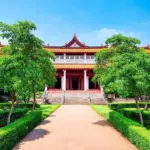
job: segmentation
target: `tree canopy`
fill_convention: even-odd
[[[118,93],[116,87],[114,87],[114,83],[116,86],[116,79],[118,82],[118,77],[116,77],[116,73],[117,73],[123,70],[120,69],[123,69],[123,65],[128,65],[132,63],[133,61],[137,63],[138,65],[138,62],[137,61],[141,59],[136,59],[137,56],[137,58],[142,57],[147,57],[143,49],[138,47],[138,44],[140,44],[140,41],[137,39],[129,37],[124,36],[120,34],[119,34],[111,37],[106,40],[106,44],[110,44],[110,48],[106,50],[102,50],[96,54],[96,62],[95,75],[93,79],[95,81],[96,81],[104,87],[104,91],[107,93]],[[124,73],[127,74],[129,74],[129,72]],[[136,64],[132,64],[131,67],[134,65]]]
[[[138,45],[141,42],[137,39],[129,37],[126,37],[120,34],[111,37],[106,40],[106,44],[110,44],[110,48],[106,50],[99,51],[96,55],[96,62],[95,75],[93,79],[95,81],[102,85],[106,94],[113,93],[117,94],[122,97],[130,97],[135,98],[137,105],[141,122],[141,124],[143,124],[143,120],[138,101],[143,99],[141,98],[150,95],[150,55],[146,53],[143,49],[138,47]]]
[[[13,92],[14,101],[16,100],[16,96],[24,97],[28,97],[31,96],[31,91],[33,92],[34,97],[35,97],[35,93],[38,89],[42,87],[44,88],[45,84],[52,86],[54,85],[56,80],[55,77],[55,69],[51,61],[55,59],[54,53],[50,52],[46,51],[48,50],[43,49],[43,41],[42,41],[37,37],[33,34],[33,31],[37,29],[34,23],[27,21],[19,21],[15,24],[10,25],[0,22],[0,32],[1,32],[0,36],[3,38],[8,40],[8,46],[5,47],[1,49],[2,56],[0,58],[0,81],[5,91],[10,91],[11,93]],[[35,98],[34,99],[34,105],[35,103]]]

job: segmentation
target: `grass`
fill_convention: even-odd
[[[124,116],[120,113],[111,109],[107,106],[94,105],[90,105],[96,112],[104,117],[118,130],[132,143],[140,150],[150,150],[150,131],[148,130],[137,122],[130,119]]]
[[[28,112],[25,116],[18,119],[8,125],[1,128],[0,129],[0,150],[8,150],[12,149],[15,145],[16,144],[25,136],[35,127],[44,119],[47,117],[59,107],[61,106],[59,105],[39,105],[39,108],[36,108],[35,111],[28,111]]]

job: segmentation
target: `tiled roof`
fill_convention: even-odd
[[[95,66],[96,65],[90,64],[54,64],[54,67],[57,69],[93,69]]]
[[[94,53],[98,52],[103,49],[107,49],[105,48],[100,48],[102,49],[98,48],[87,48],[89,49],[85,48],[84,49],[82,48],[73,48],[69,49],[55,48],[44,48],[47,49],[49,51],[56,53],[60,52],[65,53]]]

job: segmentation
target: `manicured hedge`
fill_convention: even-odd
[[[38,106],[40,107],[36,109],[39,110],[37,109],[42,110],[42,120],[46,118],[57,109],[61,106],[59,104],[53,105],[47,105],[43,104]]]
[[[41,112],[39,111],[33,111],[35,112],[30,112],[24,117],[19,119],[14,122],[9,124],[9,125],[6,126],[1,128],[0,131],[0,149],[3,150],[11,150],[16,143],[21,139],[28,133],[38,124],[40,123],[41,119]]]
[[[57,109],[60,105],[39,105],[39,108],[32,112],[31,111],[29,112],[23,117],[15,121],[4,127],[0,128],[0,150],[10,150],[26,135],[37,125],[41,122],[42,119],[44,119],[50,115],[53,111]]]
[[[144,127],[138,123],[124,116],[118,112],[112,110],[108,107],[107,106],[91,105],[92,108],[98,113],[103,116],[117,129],[132,143],[136,145],[136,147],[140,150],[150,150],[150,131],[148,130]]]
[[[125,116],[131,119],[140,123],[140,120],[138,110],[135,108],[122,108],[124,109],[120,109],[119,112],[123,114]],[[150,129],[150,110],[144,111],[142,108],[141,111],[143,116],[144,124],[144,126],[149,129]]]
[[[110,103],[109,105],[108,103],[109,108],[113,109],[111,110],[119,111],[119,109],[126,108],[137,108],[137,107],[136,103]],[[140,107],[143,108],[145,107],[145,104],[144,103],[140,103]],[[150,103],[149,102],[148,107],[150,107]]]
[[[15,108],[24,108],[24,107],[28,108],[32,108],[33,106],[33,104],[32,103],[24,104],[20,103],[22,104],[15,104]],[[1,109],[6,108],[10,108],[11,107],[11,103],[0,103],[0,108],[3,108]],[[36,103],[36,107],[39,107],[38,103],[37,105]]]
[[[11,122],[12,122],[22,117],[27,113],[28,109],[26,108],[22,108],[20,109],[14,109],[11,117]],[[7,124],[7,120],[9,112],[9,110],[5,110],[7,111],[0,111],[0,127],[2,127],[6,125]]]

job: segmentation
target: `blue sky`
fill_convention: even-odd
[[[1,0],[0,5],[1,5],[0,12],[0,21],[10,24],[14,23],[18,20],[27,20],[32,21],[36,24],[37,28],[36,35],[43,40],[46,44],[50,43],[50,45],[63,45],[71,39],[75,32],[79,39],[83,42],[88,45],[99,45],[104,44],[105,39],[110,36],[117,33],[121,33],[125,35],[139,38],[141,41],[141,45],[145,45],[150,44],[150,4],[149,0],[73,0],[75,1],[69,0]],[[4,44],[8,41],[1,40]]]

